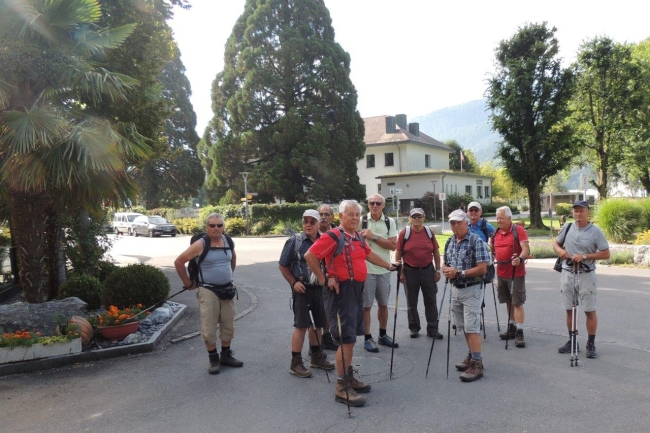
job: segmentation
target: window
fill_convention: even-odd
[[[393,166],[394,164],[393,154],[392,152],[390,153],[385,153],[385,166]]]
[[[489,188],[489,186],[485,186],[484,188],[485,192],[485,198],[490,197]]]
[[[465,188],[465,193],[471,195],[472,195],[472,186],[470,185],[466,185]]]
[[[430,168],[431,166],[431,156],[429,155],[425,155],[425,168]]]
[[[390,182],[386,184],[388,185],[386,186],[395,186],[395,182]]]
[[[378,192],[381,192],[381,184],[378,184]]]
[[[475,198],[483,198],[482,193],[482,188],[479,186],[477,186],[477,197]]]
[[[368,155],[366,156],[367,168],[374,168],[375,166],[375,156],[373,153],[372,155]]]

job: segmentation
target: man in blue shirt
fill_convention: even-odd
[[[482,218],[482,207],[480,203],[475,201],[469,203],[467,213],[470,221],[469,226],[469,231],[474,234],[478,235],[484,242],[488,243],[488,239],[492,237],[496,230],[486,219]]]

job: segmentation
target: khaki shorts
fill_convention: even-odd
[[[215,345],[217,341],[216,334],[217,329],[219,326],[219,337],[222,342],[229,342],[233,339],[234,333],[235,299],[225,300],[221,300],[213,292],[208,289],[200,286],[197,290],[197,298],[199,303],[201,323],[201,335],[203,340],[210,345]]]
[[[560,286],[562,298],[562,304],[565,310],[571,310],[574,300],[574,275],[579,279],[579,289],[578,304],[583,311],[588,312],[596,311],[596,296],[597,292],[596,285],[596,276],[594,272],[574,274],[566,270],[561,271],[561,279]]]
[[[454,321],[459,332],[472,333],[480,333],[481,313],[481,307],[483,300],[484,292],[482,284],[479,284],[465,288],[457,288],[452,286],[452,310],[454,317]]]
[[[520,277],[515,277],[514,279],[512,299],[512,305],[516,307],[524,304],[526,300],[525,275]],[[510,284],[512,280],[511,278],[504,278],[498,276],[497,279],[498,301],[502,304],[510,302]]]
[[[364,308],[372,308],[375,299],[377,300],[377,304],[381,306],[385,306],[387,305],[391,287],[390,284],[390,279],[391,273],[387,272],[383,274],[367,274],[367,276],[364,284],[363,299],[363,304]]]

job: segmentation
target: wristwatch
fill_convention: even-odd
[[[583,254],[582,257],[583,260],[587,260],[587,255],[585,254]]]
[[[462,270],[460,274],[462,279],[465,279],[466,278],[466,274],[465,270]]]
[[[373,238],[373,242],[374,241],[376,242],[379,238],[378,234],[377,236],[376,234]]]

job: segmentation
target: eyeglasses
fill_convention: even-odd
[[[479,212],[479,209],[477,208],[472,208],[467,211],[469,212]]]
[[[320,216],[331,216],[331,214],[329,213],[319,213]]]
[[[371,201],[367,203],[371,206],[380,206],[384,203],[382,202],[375,201]]]
[[[210,223],[212,224],[208,224],[207,223],[208,227],[213,228],[221,228],[225,225],[222,223],[216,224]]]
[[[312,226],[316,224],[317,222],[318,221],[311,219],[313,220],[303,220],[303,225],[308,225]]]
[[[420,219],[424,217],[421,215],[415,214],[417,215],[412,215],[411,218],[416,219]]]

